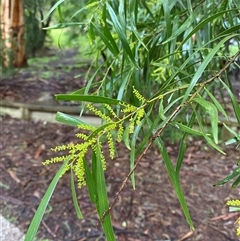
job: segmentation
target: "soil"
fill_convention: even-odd
[[[239,188],[232,190],[230,184],[219,187],[212,186],[230,173],[236,165],[236,161],[240,156],[240,152],[233,146],[224,146],[225,156],[207,147],[205,142],[201,140],[190,140],[188,146],[181,174],[181,182],[195,228],[195,232],[191,231],[185,219],[175,195],[159,151],[154,147],[144,156],[136,171],[136,190],[132,189],[131,182],[128,181],[111,213],[114,229],[118,240],[123,241],[161,240],[182,241],[232,241],[237,240],[233,223],[239,218],[239,213],[229,213],[225,204],[227,200],[239,198]],[[29,225],[44,193],[59,167],[58,164],[43,166],[41,162],[55,155],[50,149],[62,143],[77,142],[76,134],[78,130],[65,125],[49,123],[42,121],[26,121],[5,116],[1,116],[0,173],[0,201],[1,213],[25,232]],[[90,202],[86,187],[76,191],[84,219],[78,221],[74,208],[71,194],[70,181],[70,176],[68,172],[59,182],[47,209],[37,235],[39,240],[79,241],[86,240],[105,240],[102,230],[97,226],[98,220],[94,206]],[[0,86],[2,99],[34,103],[46,94],[53,96],[54,94],[77,90],[84,85],[84,77],[74,78],[74,76],[85,72],[85,67],[74,68],[69,71],[60,66],[68,66],[74,64],[72,52],[65,51],[65,58],[58,59],[52,66],[46,63],[46,68],[50,68],[57,73],[43,79],[44,67],[33,67],[16,72],[11,76],[3,78]],[[109,199],[111,204],[129,170],[129,151],[121,144],[117,144],[118,156],[115,160],[107,162],[106,176]],[[178,151],[178,143],[168,145],[168,151],[171,158],[175,161]]]

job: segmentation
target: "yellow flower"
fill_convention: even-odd
[[[240,206],[240,200],[238,199],[234,200],[230,200],[226,202],[228,203],[225,203],[229,206]]]

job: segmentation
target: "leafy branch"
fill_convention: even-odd
[[[240,108],[237,100],[232,92],[230,80],[221,80],[222,76],[239,58],[240,53],[239,48],[233,53],[226,50],[226,46],[233,41],[239,43],[239,12],[236,1],[230,2],[226,0],[218,2],[204,0],[205,4],[194,4],[190,1],[174,2],[160,1],[150,2],[134,0],[130,1],[90,1],[77,9],[64,23],[60,5],[64,0],[60,0],[52,7],[49,14],[57,8],[60,16],[61,22],[49,28],[56,29],[71,26],[84,26],[84,31],[88,31],[91,52],[96,50],[96,56],[92,62],[91,67],[97,67],[85,87],[70,94],[63,94],[55,96],[57,100],[76,101],[86,104],[86,109],[102,119],[102,123],[100,127],[93,126],[74,117],[61,113],[57,113],[56,119],[65,124],[69,124],[78,128],[80,132],[75,135],[80,139],[79,143],[58,146],[52,151],[64,151],[68,154],[53,158],[44,162],[45,165],[57,162],[64,162],[62,168],[47,191],[48,195],[43,206],[46,207],[57,181],[66,171],[71,170],[71,182],[74,205],[79,217],[81,216],[74,187],[74,180],[73,175],[77,176],[78,188],[87,185],[91,202],[95,204],[99,219],[107,239],[111,241],[115,238],[110,216],[110,212],[129,179],[135,189],[135,180],[134,173],[143,157],[154,144],[159,149],[170,179],[189,226],[194,229],[185,198],[181,188],[179,176],[187,146],[186,141],[189,135],[204,138],[209,145],[221,153],[225,154],[218,144],[218,136],[219,112],[228,120],[228,116],[223,106],[214,93],[214,83],[221,85],[227,92],[231,100],[234,114],[240,124]],[[106,168],[106,162],[102,147],[105,141],[108,143],[109,155],[112,159],[116,155],[115,142],[123,142],[130,151],[130,169],[115,196],[113,201],[109,206],[108,202],[104,172]],[[169,155],[163,139],[169,125],[180,132],[181,137],[175,166]],[[211,123],[211,133],[205,128],[202,113],[209,116]],[[234,176],[228,175],[219,185],[223,184],[233,178],[237,177],[234,185],[239,183],[238,173],[235,169]],[[33,220],[35,225],[34,232],[41,221],[36,221],[41,215],[36,214]],[[86,76],[91,75],[90,69]],[[235,140],[239,135],[236,133]],[[101,57],[105,58],[103,63]]]
[[[188,103],[191,103],[200,91],[204,87],[209,84],[217,78],[220,77],[237,58],[240,54],[240,51],[238,51],[225,65],[220,71],[213,76],[207,80],[200,84],[196,85],[197,89],[192,95],[187,102],[180,104],[175,110],[167,119],[162,127],[159,129],[151,136],[148,144],[139,156],[136,161],[134,166],[127,175],[125,179],[123,181],[119,189],[116,193],[115,197],[113,201],[109,207],[104,213],[99,222],[103,222],[105,216],[109,213],[116,203],[117,200],[120,194],[124,188],[128,180],[133,173],[137,168],[140,162],[143,157],[148,151],[153,144],[154,142],[161,134],[167,126],[173,119],[182,108],[183,107],[188,105]],[[156,101],[156,99],[152,99],[151,101]],[[169,94],[170,93],[165,93],[165,95]]]

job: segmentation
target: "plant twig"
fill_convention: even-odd
[[[140,162],[143,157],[147,152],[152,145],[154,141],[158,138],[169,123],[176,115],[181,109],[185,104],[180,104],[171,115],[166,123],[151,136],[148,144],[138,158],[134,166],[123,181],[121,185],[121,186],[117,192],[113,201],[109,207],[103,214],[99,222],[103,222],[103,221],[106,216],[111,210],[115,204],[121,192],[124,188],[128,180],[132,174],[136,169]],[[96,224],[99,225],[99,224],[100,223]]]

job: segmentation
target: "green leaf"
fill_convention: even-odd
[[[198,123],[201,131],[205,139],[208,143],[211,146],[218,151],[224,155],[226,155],[226,153],[221,150],[220,147],[215,144],[213,140],[209,137],[207,133],[205,133],[202,125],[200,116],[199,112],[196,111],[196,108],[199,106],[195,107],[194,112]]]
[[[172,183],[177,196],[180,204],[184,213],[186,219],[191,229],[194,230],[193,222],[192,221],[190,215],[185,198],[182,190],[178,176],[175,171],[170,158],[168,154],[167,150],[161,138],[160,137],[156,139],[156,142],[162,155],[168,174]]]
[[[221,186],[225,184],[240,174],[239,173],[239,171],[238,173],[239,167],[235,169],[234,168],[233,172],[223,179],[213,186]]]
[[[164,110],[163,113],[165,115],[169,109],[170,111],[174,105],[184,97],[182,96],[179,97],[173,100],[169,103],[168,104]]]
[[[103,10],[103,15],[102,19],[104,22],[103,32],[106,37],[106,39],[110,42],[112,47],[113,47],[116,52],[116,53],[120,53],[119,52],[118,46],[111,32],[111,28],[108,27],[107,12],[106,4],[105,3]]]
[[[103,218],[102,217],[106,210],[108,210],[108,200],[106,186],[104,174],[102,166],[101,152],[100,145],[97,145],[96,150],[91,155],[95,155],[96,163],[95,167],[96,169],[94,173],[96,180],[97,199],[96,206],[98,212],[99,218]],[[110,213],[107,213],[107,214],[104,219],[101,223],[102,226],[107,239],[107,240],[111,241],[115,241],[115,237],[111,220]]]
[[[225,10],[224,11],[218,12],[215,14],[210,16],[202,21],[195,27],[193,29],[185,38],[178,47],[179,50],[185,42],[189,39],[196,33],[206,25],[209,23],[210,23],[215,19],[216,19],[220,16],[225,14],[226,13],[230,11],[234,11],[232,9]]]
[[[53,6],[48,12],[45,17],[41,22],[44,22],[52,13],[59,5],[65,1],[66,0],[60,0],[56,2]]]
[[[185,132],[194,136],[203,136],[203,133],[202,132],[191,128],[187,126],[180,123],[174,123],[174,127],[175,126]]]
[[[47,27],[42,28],[45,30],[61,29],[69,27],[77,26],[86,24],[82,22],[69,22],[67,23],[58,23],[54,25]]]
[[[224,123],[223,122],[224,127],[231,133],[236,137],[236,141],[238,138],[240,140],[238,137],[240,135],[237,133],[229,127]]]
[[[197,97],[199,98],[194,98],[194,101],[201,105],[206,111],[209,114],[211,123],[212,131],[213,138],[216,144],[218,143],[218,113],[217,109],[214,104],[213,104],[210,102],[205,100],[201,97]]]
[[[237,141],[237,139],[235,138],[231,139],[230,139],[224,143],[227,145],[230,145],[236,143]]]
[[[185,140],[185,136],[187,135],[183,135],[182,139],[180,143],[178,154],[177,160],[176,171],[175,169],[176,175],[179,179],[179,174],[181,166],[185,156],[186,148],[187,148],[186,144],[184,140]]]
[[[163,120],[167,119],[166,118],[166,116],[164,114],[163,101],[163,97],[160,101],[158,113],[160,118]]]
[[[46,192],[43,197],[39,206],[32,220],[27,232],[24,240],[27,241],[32,241],[36,235],[38,229],[41,222],[46,209],[53,193],[58,182],[61,177],[62,173],[64,169],[68,163],[69,160],[66,160],[56,174],[50,184]]]
[[[171,25],[172,27],[171,19],[170,10],[169,1],[167,0],[165,0],[162,2],[164,11],[164,16],[166,24],[167,33],[167,37],[170,37],[172,33],[172,30]]]
[[[111,104],[116,105],[117,105],[123,102],[123,101],[118,100],[110,98],[100,96],[86,95],[68,94],[59,94],[55,96],[56,98],[56,100],[75,101],[83,101],[95,103],[105,103],[111,105]]]
[[[142,40],[142,39],[137,30],[135,25],[134,24],[132,20],[130,20],[131,30],[134,34],[143,47],[148,51],[149,51],[147,47]]]
[[[84,160],[84,165],[86,181],[87,185],[90,198],[90,200],[92,203],[96,203],[97,199],[97,195],[96,186],[94,179],[86,161],[84,157],[83,162]]]
[[[218,101],[211,93],[206,87],[205,90],[209,96],[212,100],[215,105],[218,109],[225,117],[228,121],[228,116],[227,114],[220,103]]]
[[[64,21],[62,16],[61,5],[58,5],[57,8],[60,19],[61,23],[65,22]]]
[[[116,44],[113,46],[109,40],[105,34],[104,36],[104,32],[106,35],[107,33],[105,29],[105,33],[103,30],[103,29],[96,25],[97,24],[92,23],[93,26],[96,31],[101,39],[105,44],[107,48],[111,51],[114,56],[117,56],[119,52],[116,45],[116,48],[115,46]]]
[[[124,51],[125,51],[136,68],[140,68],[138,66],[138,64],[135,59],[131,49],[128,43],[128,41],[123,27],[120,22],[119,22],[117,17],[114,11],[111,6],[107,3],[106,5],[110,16],[112,20],[113,25],[123,45],[123,47]]]
[[[80,120],[79,118],[71,116],[67,114],[65,114],[61,112],[57,112],[56,115],[55,120],[57,120],[57,121],[68,125],[77,127],[78,125],[82,125],[91,126],[91,127],[93,126],[85,122]]]
[[[240,125],[240,107],[236,98],[228,86],[220,79],[218,80],[220,80],[222,84],[228,92],[232,102],[233,108],[238,122]],[[240,50],[239,53],[240,55]]]
[[[132,170],[134,166],[135,162],[135,158],[136,144],[137,138],[139,134],[139,130],[140,131],[143,124],[143,120],[142,120],[139,125],[136,126],[134,132],[132,136],[131,144],[130,161],[130,170]],[[134,171],[131,175],[131,180],[133,189],[135,190],[135,180]]]
[[[132,71],[128,71],[127,73],[126,71],[126,76],[124,76],[122,72],[121,77],[121,85],[118,91],[117,99],[120,100],[122,100],[124,95],[124,91],[126,90],[130,79],[132,75]]]
[[[151,115],[152,109],[150,109],[147,114],[146,114],[144,118],[145,118],[148,128],[146,132],[145,130],[144,136],[141,141],[139,145],[138,143],[138,147],[135,153],[137,155],[139,155],[143,150],[149,142],[150,139],[153,134],[154,136],[154,134],[158,128],[157,128],[161,122],[161,118],[158,114],[154,120],[154,122],[152,122],[149,116]]]
[[[210,145],[215,149],[224,155],[226,155],[226,154],[222,149],[221,151],[220,147],[215,144],[212,139],[208,137],[204,132],[203,135],[204,133],[204,137],[209,145]]]
[[[185,145],[185,140],[187,136],[187,132],[184,132],[184,134],[182,136],[179,149],[179,153],[178,155],[176,167],[175,169],[177,177],[179,177],[179,175],[183,161],[184,160],[182,156],[183,154],[182,152],[185,152],[186,144]],[[196,116],[195,112],[193,112],[189,121],[188,122],[187,126],[191,129],[194,124]],[[196,112],[198,109],[198,105],[195,110]],[[181,149],[181,153],[180,152]]]
[[[83,218],[78,202],[75,188],[74,179],[74,174],[71,168],[71,188],[73,201],[75,209],[78,219],[82,219]]]
[[[237,179],[236,179],[232,185],[232,189],[236,188],[240,182],[240,172],[239,175]]]
[[[130,143],[129,130],[129,126],[127,126],[124,131],[123,136],[123,140],[126,147],[130,150],[131,150]]]
[[[204,59],[202,63],[199,67],[192,79],[189,86],[186,91],[183,99],[182,102],[183,103],[188,99],[192,90],[195,86],[197,82],[200,78],[204,72],[209,63],[213,60],[213,58],[215,55],[223,45],[226,42],[230,39],[234,37],[236,35],[229,35],[220,41],[210,52]]]
[[[229,210],[229,212],[240,212],[240,207],[231,207],[230,205]]]

